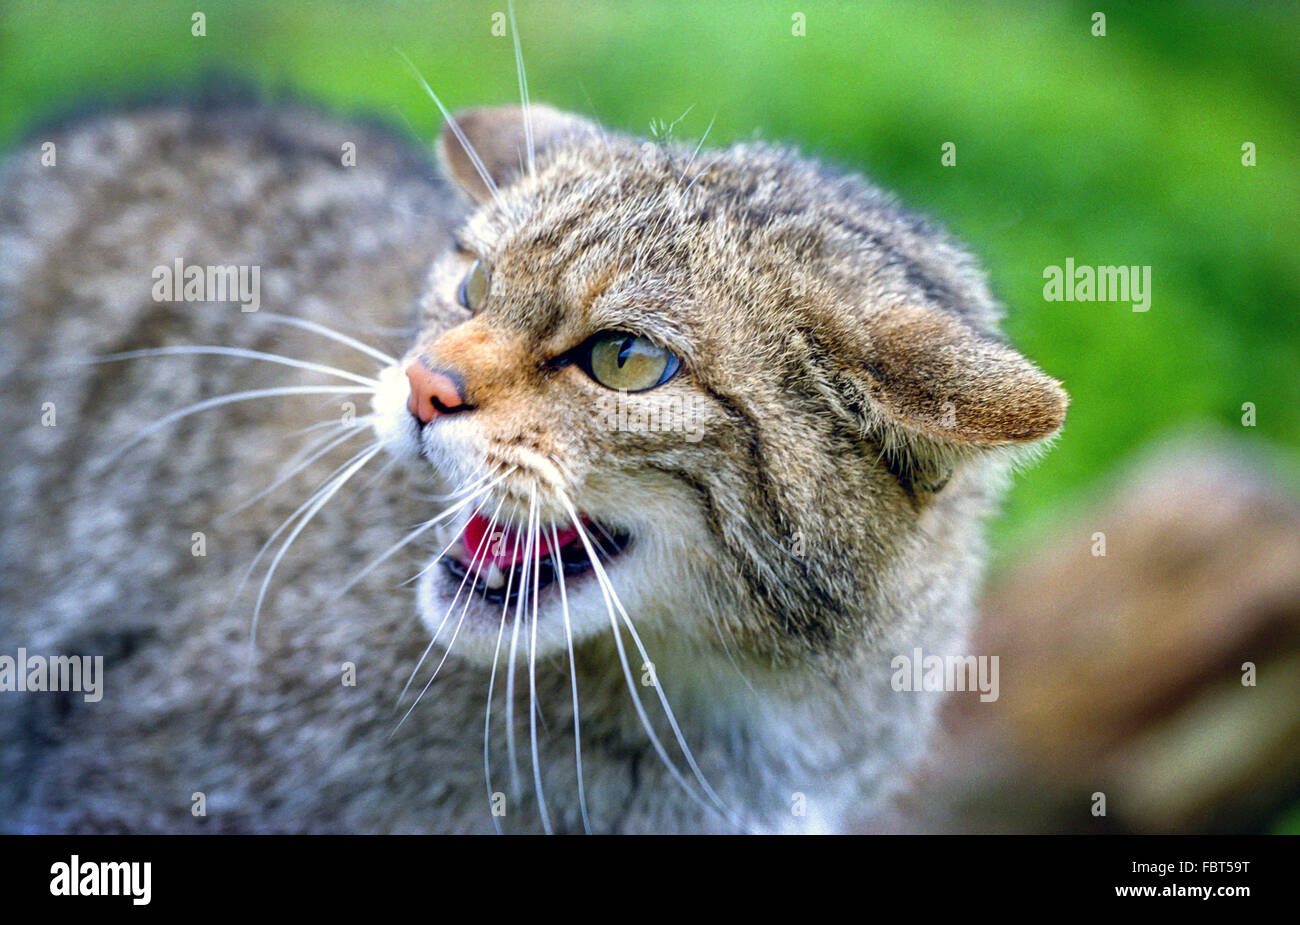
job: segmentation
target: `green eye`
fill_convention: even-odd
[[[487,294],[489,275],[481,260],[475,260],[459,287],[458,297],[461,304],[472,312],[477,312],[482,306]]]
[[[680,361],[675,355],[644,337],[621,332],[603,332],[588,340],[581,357],[583,368],[597,382],[607,388],[631,392],[642,391],[656,387],[669,380],[679,369]]]

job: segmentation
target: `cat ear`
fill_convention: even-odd
[[[476,154],[485,171],[498,189],[508,186],[520,177],[528,166],[528,121],[530,121],[535,158],[562,143],[594,137],[599,130],[595,124],[584,118],[561,112],[543,104],[530,104],[526,121],[524,108],[518,106],[467,109],[455,114],[454,119],[470,149]],[[448,172],[475,201],[481,203],[491,199],[489,189],[465,146],[449,124],[444,126],[438,141],[439,156]]]
[[[865,319],[868,338],[860,376],[849,377],[866,394],[853,401],[905,480],[922,490],[937,491],[946,482],[957,459],[983,449],[1032,444],[1058,432],[1069,400],[1061,385],[1012,348],[977,331],[953,314],[928,307],[902,304],[873,313]]]

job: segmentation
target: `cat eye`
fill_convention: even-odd
[[[673,377],[681,366],[680,359],[666,349],[641,336],[622,332],[610,331],[597,334],[585,343],[578,356],[578,362],[591,378],[607,388],[630,392],[644,391],[661,385]]]
[[[486,298],[488,287],[489,274],[482,261],[476,259],[459,286],[458,299],[461,305],[473,312],[478,312]]]

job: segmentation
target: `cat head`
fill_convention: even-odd
[[[421,576],[421,617],[461,655],[488,661],[519,620],[543,654],[631,621],[639,632],[777,664],[853,654],[891,621],[924,619],[920,587],[965,586],[975,529],[1005,459],[1057,432],[1067,404],[1061,387],[1008,345],[997,332],[998,309],[972,259],[949,239],[858,178],[834,172],[782,149],[748,144],[714,152],[613,134],[579,117],[536,106],[461,112],[439,141],[443,164],[476,206],[451,249],[433,266],[423,304],[426,326],[400,364],[386,371],[376,401],[379,434],[393,453],[431,470],[454,492],[443,521],[430,529],[448,553]]]

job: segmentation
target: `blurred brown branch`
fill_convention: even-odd
[[[951,696],[938,751],[904,809],[908,827],[970,831],[1242,831],[1259,827],[1300,794],[1300,503],[1260,458],[1217,440],[1196,435],[1166,445],[1143,459],[1118,485],[1108,501],[1056,532],[990,586],[971,652],[1000,656],[1000,700],[983,704],[973,695]],[[1106,817],[1092,815],[1094,792],[1106,794]],[[1243,683],[1246,662],[1255,665],[1255,687]],[[1105,556],[1095,555],[1098,533],[1104,534]]]

